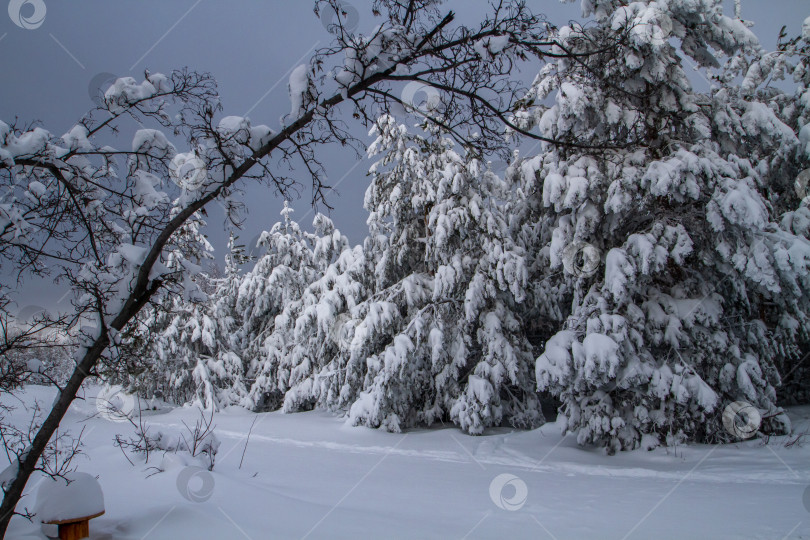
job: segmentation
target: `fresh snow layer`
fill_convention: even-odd
[[[478,437],[467,436],[450,426],[413,430],[398,434],[347,426],[345,419],[323,412],[253,414],[234,407],[215,416],[216,432],[222,443],[212,473],[184,454],[165,458],[159,451],[147,464],[133,456],[133,467],[112,443],[115,434],[132,435],[130,425],[111,421],[97,414],[95,398],[99,388],[89,388],[72,407],[61,427],[78,434],[84,426],[85,456],[74,461],[79,471],[96,476],[103,490],[106,514],[90,521],[91,539],[131,539],[398,538],[667,539],[810,538],[810,439],[786,448],[787,437],[772,437],[766,446],[760,439],[724,446],[691,445],[606,456],[602,450],[578,448],[573,435],[563,437],[554,422],[532,431],[491,430]],[[163,407],[144,416],[151,430],[180,433],[200,417],[196,409]],[[43,538],[40,525],[15,516],[7,538]],[[48,387],[29,386],[21,396],[25,404],[52,402],[54,394]],[[798,433],[810,431],[810,406],[789,411]],[[41,477],[33,477],[20,507],[32,508]],[[28,419],[20,403],[4,395],[2,401],[16,406],[11,418],[21,427]],[[255,420],[248,444],[246,436]]]
[[[104,511],[104,497],[100,484],[91,474],[80,472],[68,473],[67,478],[45,479],[38,486],[34,511],[38,520],[45,523],[75,520],[95,515]]]

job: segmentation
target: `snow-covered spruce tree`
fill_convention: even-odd
[[[194,283],[182,288],[169,288],[153,297],[153,302],[142,311],[136,321],[122,334],[118,362],[102,366],[108,369],[104,378],[109,382],[120,382],[130,390],[147,397],[158,396],[171,402],[182,404],[197,401],[210,408],[215,402],[214,388],[208,364],[215,365],[218,339],[227,339],[227,333],[218,333],[218,322],[213,313],[214,299],[205,295],[199,286],[202,280],[213,281],[199,272],[194,278]],[[178,248],[167,257],[166,268],[178,279],[185,279],[184,266],[201,263],[200,258],[210,259],[213,248],[201,232],[204,222],[202,215],[196,214],[178,232]],[[206,287],[216,290],[223,280]]]
[[[782,121],[798,134],[799,142],[795,161],[784,164],[778,176],[781,197],[772,197],[774,206],[782,213],[781,228],[799,236],[810,239],[810,16],[804,20],[801,34],[790,39],[782,28],[776,51],[761,54],[751,62],[740,62],[736,70],[728,70],[727,78],[738,76],[744,69],[745,77],[741,85],[743,96],[766,104],[776,111]],[[782,386],[777,388],[778,400],[789,404],[810,402],[810,366],[807,361],[810,350],[810,335],[807,325],[789,319],[777,330],[787,334],[784,339],[795,340],[799,345],[799,358],[792,354],[779,355],[776,360],[782,380]],[[771,82],[784,79],[795,84],[795,92],[786,92]]]
[[[577,279],[559,267],[551,271],[550,253],[547,242],[553,228],[549,219],[540,219],[546,214],[542,198],[534,195],[540,179],[531,174],[524,174],[524,167],[536,167],[540,157],[534,157],[529,166],[516,150],[514,159],[504,172],[505,182],[517,188],[505,199],[505,213],[508,217],[510,234],[516,244],[525,250],[527,274],[525,300],[515,308],[523,322],[525,332],[536,351],[541,350],[544,343],[560,329],[569,314]],[[553,401],[546,392],[546,401]]]
[[[281,213],[284,222],[275,223],[271,229],[261,234],[258,244],[266,248],[264,253],[257,261],[252,269],[242,278],[236,299],[236,306],[241,314],[242,324],[239,330],[239,337],[246,361],[250,364],[249,371],[256,372],[262,342],[273,329],[275,317],[291,300],[299,298],[304,287],[316,278],[312,265],[313,256],[309,239],[296,222],[291,219],[292,209],[285,200]]]
[[[243,245],[237,243],[238,237],[232,231],[229,238],[224,277],[213,280],[215,288],[209,300],[210,317],[216,323],[216,347],[213,355],[207,362],[207,367],[214,390],[217,406],[234,405],[240,403],[248,391],[248,383],[246,379],[247,367],[241,340],[238,332],[243,323],[243,317],[238,308],[238,294],[242,284],[241,267],[250,261]]]
[[[237,333],[241,319],[235,308],[237,295],[241,280],[238,268],[247,261],[243,246],[237,244],[238,237],[232,233],[229,238],[224,277],[214,277],[201,272],[193,278],[198,292],[192,295],[175,294],[171,291],[157,296],[154,303],[143,310],[137,319],[122,336],[117,373],[111,371],[105,374],[105,381],[123,384],[128,390],[147,397],[155,396],[177,404],[196,403],[205,408],[217,408],[240,403],[248,391]],[[199,241],[204,247],[203,251],[210,260],[213,249],[199,230],[203,223],[201,216],[196,216],[178,233],[188,241],[187,246]],[[170,257],[166,267],[172,267],[173,261]]]
[[[309,285],[321,278],[328,267],[348,245],[348,240],[336,229],[329,218],[318,213],[313,221],[314,233],[305,232],[289,217],[293,212],[286,201],[281,213],[285,221],[275,224],[270,231],[262,234],[259,242],[266,247],[266,251],[250,272],[246,274],[239,289],[238,306],[243,315],[243,324],[240,334],[249,375],[254,379],[249,398],[242,403],[253,409],[262,410],[275,408],[281,403],[275,373],[281,359],[290,352],[286,344],[293,344],[285,338],[283,329],[274,334],[278,315],[283,322],[294,321],[299,312],[304,291]]]
[[[514,426],[529,427],[542,421],[532,375],[533,356],[514,308],[524,299],[526,272],[523,253],[510,239],[500,203],[507,195],[508,186],[473,155],[459,155],[454,144],[440,128],[428,128],[429,137],[409,135],[405,127],[387,115],[378,120],[369,154],[381,158],[372,168],[373,179],[366,196],[371,238],[385,238],[384,244],[369,247],[380,251],[376,271],[378,290],[373,303],[392,304],[401,315],[392,320],[393,339],[368,359],[364,391],[350,411],[354,422],[396,429],[403,425],[449,419],[473,435],[504,421]],[[352,349],[362,343],[362,334],[352,342]]]
[[[517,118],[522,130],[537,129],[546,137],[570,141],[573,146],[550,148],[521,164],[525,201],[518,229],[543,235],[532,247],[533,257],[548,257],[551,272],[567,269],[566,276],[547,275],[547,288],[570,283],[572,302],[559,308],[568,315],[564,328],[547,341],[536,367],[538,388],[559,397],[567,429],[576,433],[579,442],[603,445],[612,451],[646,445],[683,440],[717,441],[729,438],[719,420],[726,403],[744,398],[765,412],[764,431],[784,432],[790,426],[775,404],[779,358],[797,355],[796,330],[808,324],[810,246],[806,238],[780,226],[774,201],[787,195],[780,173],[795,172],[798,141],[793,131],[765,104],[742,95],[732,84],[719,82],[710,94],[698,94],[692,87],[682,65],[688,58],[710,71],[720,66],[716,56],[729,55],[732,63],[761,54],[755,36],[740,22],[723,15],[720,0],[623,3],[582,1],[584,16],[594,16],[593,25],[561,28],[556,37],[560,52],[580,52],[586,56],[558,61],[541,70]],[[554,93],[552,106],[540,104]],[[615,149],[594,150],[607,144]]]
[[[215,357],[216,345],[217,323],[211,318],[207,302],[187,302],[179,298],[173,298],[170,312],[172,316],[167,328],[159,336],[157,346],[158,361],[168,367],[165,371],[167,391],[164,395],[169,401],[180,404],[198,402],[205,408],[215,407],[215,390],[208,363]]]
[[[241,363],[231,350],[218,348],[219,322],[212,317],[212,306],[209,301],[188,301],[179,296],[164,297],[162,304],[148,308],[139,322],[139,337],[145,336],[146,341],[133,340],[131,334],[126,334],[124,347],[128,350],[128,356],[139,362],[128,369],[132,373],[127,379],[127,389],[142,396],[157,397],[179,405],[195,403],[204,408],[217,408],[220,404],[219,393],[224,392],[231,396],[229,379],[236,379],[237,383],[241,377]],[[104,377],[110,382],[117,382],[120,378]]]
[[[173,316],[167,328],[160,334],[158,355],[162,362],[173,365],[174,370],[167,370],[168,376],[167,384],[171,400],[179,404],[196,403],[209,410],[240,403],[247,393],[246,369],[237,333],[242,320],[236,304],[242,279],[239,273],[239,267],[247,261],[243,246],[236,243],[238,238],[231,232],[226,258],[225,275],[221,278],[214,279],[202,273],[197,279],[210,281],[213,292],[206,297],[196,298],[187,298],[176,296],[170,299],[173,309],[169,311]]]
[[[185,310],[192,299],[199,303],[206,299],[199,286],[206,276],[198,274],[192,277],[193,286],[186,292],[183,286],[186,265],[199,266],[203,259],[210,259],[213,248],[200,230],[205,227],[205,221],[201,213],[196,213],[176,232],[178,241],[167,255],[164,265],[172,281],[169,288],[156,292],[147,304],[121,333],[116,349],[115,361],[100,362],[99,369],[103,380],[110,384],[120,384],[128,391],[149,398],[158,397],[177,402],[178,397],[174,394],[171,382],[176,379],[171,375],[182,371],[172,355],[165,353],[167,342],[163,335],[177,315]]]
[[[533,426],[541,421],[532,370],[533,356],[514,312],[515,303],[522,300],[526,277],[522,252],[511,243],[497,198],[505,195],[506,185],[478,159],[458,155],[451,140],[436,127],[428,138],[411,134],[391,116],[384,115],[377,121],[369,154],[381,158],[372,168],[373,181],[366,194],[370,233],[365,243],[363,259],[349,251],[324,279],[307,290],[319,292],[318,302],[306,305],[296,324],[295,335],[308,341],[294,349],[284,410],[296,410],[317,405],[332,408],[349,408],[352,422],[397,431],[406,426],[450,419],[468,433],[479,434],[487,427],[507,422],[517,426]],[[373,294],[362,300],[365,282],[353,273],[355,268],[374,275]],[[326,339],[333,324],[333,340]]]
[[[353,391],[363,375],[342,369],[341,347],[351,323],[347,318],[369,294],[368,278],[370,273],[367,260],[361,246],[342,250],[334,263],[328,266],[322,276],[305,289],[300,299],[288,305],[276,319],[276,327],[265,343],[265,360],[261,376],[257,377],[253,390],[270,391],[283,398],[284,412],[308,410],[316,406],[331,408],[341,400],[341,391]],[[343,388],[332,384],[338,377],[347,381]]]

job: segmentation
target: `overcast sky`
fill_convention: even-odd
[[[324,23],[312,14],[313,0],[22,0],[1,0],[9,5],[9,16],[0,9],[0,120],[25,123],[36,120],[57,136],[66,132],[93,105],[90,88],[116,75],[142,78],[143,70],[167,73],[180,66],[210,73],[217,79],[225,115],[248,115],[254,124],[263,123],[277,129],[280,117],[290,111],[286,85],[290,70],[307,61],[313,50],[331,41]],[[354,243],[363,241],[366,213],[362,206],[368,162],[356,160],[353,152],[337,147],[321,151],[331,183],[340,191],[330,199],[332,220]],[[791,36],[798,33],[803,19],[810,14],[809,0],[743,0],[743,18],[755,21],[754,30],[766,48],[774,47],[779,28],[785,24]],[[247,189],[248,215],[240,238],[247,243],[278,220],[282,202],[266,189]],[[579,1],[565,5],[556,0],[528,0],[529,5],[558,26],[579,17]],[[450,0],[442,9],[454,9],[462,22],[473,22],[486,11],[486,0]],[[53,306],[61,295],[40,284],[27,284],[20,306],[35,305]],[[296,219],[309,229],[312,219],[308,178],[301,173],[301,198],[292,202]],[[220,208],[211,208],[208,233],[222,261],[225,239]],[[348,0],[358,13],[357,24],[360,32],[377,24],[370,11],[371,0]],[[35,17],[45,17],[36,28],[24,29],[13,22],[11,15],[18,11],[36,27]],[[539,66],[529,66],[519,77],[530,81]],[[726,0],[728,14],[733,13],[733,0]],[[128,138],[121,138],[118,146],[127,146]]]

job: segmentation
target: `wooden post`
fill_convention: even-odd
[[[89,537],[89,520],[82,520],[84,521],[63,524],[58,526],[59,540],[80,540]]]
[[[99,513],[89,516],[71,519],[47,522],[47,524],[53,524],[58,525],[58,536],[60,540],[81,540],[89,537],[89,520],[104,514],[104,510]]]

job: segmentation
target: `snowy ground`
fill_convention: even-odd
[[[85,456],[77,461],[78,469],[98,476],[105,495],[106,515],[91,521],[91,539],[266,538],[579,538],[693,538],[810,538],[810,435],[805,445],[786,448],[782,438],[723,446],[694,446],[624,453],[610,458],[600,451],[578,448],[572,436],[562,437],[554,423],[530,432],[497,431],[482,437],[469,437],[450,427],[395,434],[346,426],[343,419],[321,412],[286,415],[275,413],[258,415],[240,470],[239,466],[253,414],[237,409],[222,412],[215,419],[221,446],[213,473],[178,466],[151,476],[146,464],[131,466],[112,442],[115,433],[131,434],[131,427],[97,415],[94,387],[71,409],[64,424],[77,432],[85,425]],[[147,419],[154,429],[182,431],[182,421],[193,424],[199,413],[191,409],[173,409],[154,414]],[[17,516],[12,523],[8,538],[43,538],[39,527]],[[44,387],[28,387],[23,400],[51,403],[54,391]],[[791,416],[798,431],[810,430],[810,407],[792,409]],[[149,465],[160,465],[161,456],[151,458]],[[33,507],[34,494],[22,502]],[[24,414],[20,408],[14,415],[22,422]],[[34,493],[37,477],[29,484]]]

